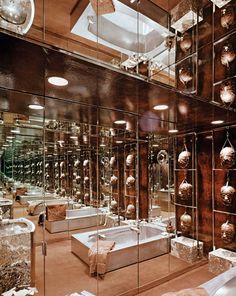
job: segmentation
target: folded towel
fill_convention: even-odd
[[[108,252],[112,249],[116,242],[112,241],[97,240],[91,247],[89,250],[88,254],[89,260],[90,274],[92,274],[96,273],[101,275],[105,274],[107,266],[107,258]]]
[[[196,287],[198,288],[194,288],[181,290],[177,292],[171,292],[163,294],[162,296],[207,296],[209,295],[205,289],[200,287]]]

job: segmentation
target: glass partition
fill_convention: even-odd
[[[43,239],[43,231],[40,225],[39,214],[44,211],[43,169],[43,114],[42,110],[36,110],[32,108],[37,105],[31,105],[31,96],[27,95],[23,98],[16,92],[9,90],[2,91],[2,95],[4,92],[4,98],[1,102],[1,115],[0,138],[1,163],[0,218],[1,250],[5,260],[1,260],[0,272],[1,274],[0,292],[3,293],[15,287],[19,288],[25,286],[38,286],[37,277],[44,278],[43,258],[41,252],[41,243]],[[39,211],[36,216],[34,209],[38,207]],[[37,265],[37,275],[34,273]],[[44,291],[39,288],[40,292]],[[16,105],[20,106],[18,109]]]

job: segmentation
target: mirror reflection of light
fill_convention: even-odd
[[[36,110],[43,110],[44,108],[42,105],[38,104],[32,104],[28,105],[29,109]]]
[[[168,106],[166,105],[157,105],[152,108],[155,110],[159,110],[157,111],[161,110],[159,111],[163,110],[167,110],[168,108]]]
[[[54,76],[50,76],[52,77],[48,77],[48,82],[53,85],[58,86],[64,86],[68,85],[68,80],[62,77]]]
[[[210,123],[215,125],[224,123],[224,121],[222,120],[215,120]]]
[[[186,105],[182,103],[180,103],[178,107],[180,114],[185,115],[188,113],[188,110]]]
[[[179,131],[176,129],[171,129],[167,132],[172,133],[177,133]]]
[[[124,120],[117,120],[115,121],[114,122],[114,123],[119,125],[126,124],[126,121]]]

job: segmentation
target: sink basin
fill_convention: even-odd
[[[14,204],[13,203],[13,201],[9,199],[0,199],[0,206],[5,206]]]
[[[3,220],[0,224],[0,237],[10,236],[14,235],[18,235],[23,233],[27,233],[34,232],[35,228],[34,224],[31,221],[24,218],[20,218],[18,219],[3,219]]]

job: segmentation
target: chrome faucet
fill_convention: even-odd
[[[131,231],[135,231],[138,235],[139,233],[140,235],[141,231],[139,227],[135,227],[131,226],[130,229]]]
[[[93,238],[96,237],[96,238],[105,240],[106,239],[106,235],[104,234],[100,234],[94,233],[96,234],[91,234],[87,237],[89,238]]]

